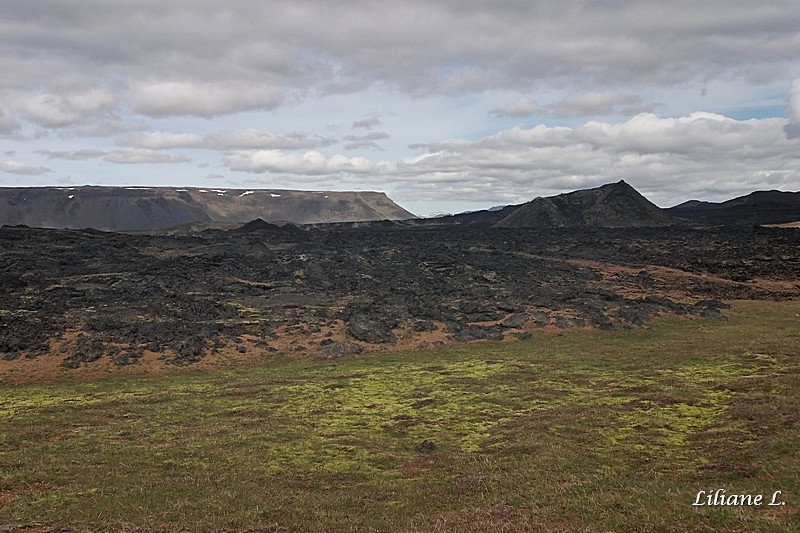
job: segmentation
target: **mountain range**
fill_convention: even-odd
[[[749,225],[782,224],[800,221],[800,192],[787,192],[775,190],[768,191],[758,191],[720,203],[692,200],[685,202],[665,210],[669,214],[703,223],[716,225],[745,224]]]
[[[90,228],[113,231],[136,231],[159,230],[180,225],[204,223],[208,226],[218,223],[240,224],[259,218],[268,221],[282,221],[300,224],[352,221],[401,220],[415,217],[381,192],[317,192],[255,189],[251,190],[159,187],[106,187],[86,186],[81,187],[0,188],[0,225],[26,225],[36,227],[65,228]]]
[[[753,225],[782,224],[800,221],[800,192],[759,191],[721,203],[692,200],[671,208],[663,209],[650,202],[634,188],[624,181],[548,197],[538,197],[526,203],[414,221],[414,224],[433,225],[449,224],[494,226],[503,228],[570,227],[653,227],[677,225]]]
[[[594,188],[534,199],[524,204],[501,206],[481,211],[419,219],[380,192],[318,192],[256,189],[250,190],[156,187],[78,187],[0,188],[0,225],[21,225],[56,228],[90,228],[113,231],[175,231],[193,233],[207,229],[230,229],[254,220],[298,224],[348,224],[392,221],[406,225],[477,225],[504,228],[623,227],[656,227],[678,225],[751,225],[782,224],[800,221],[800,192],[760,191],[719,203],[691,200],[668,209],[660,209],[623,180]]]

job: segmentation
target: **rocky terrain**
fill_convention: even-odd
[[[255,221],[235,231],[208,231],[192,236],[129,235],[88,230],[64,230],[0,227],[0,379],[45,379],[67,372],[115,372],[130,368],[157,368],[247,360],[261,361],[280,356],[331,358],[353,353],[489,339],[512,339],[569,327],[625,328],[642,326],[661,313],[724,319],[726,301],[736,299],[783,299],[800,297],[800,231],[791,229],[662,227],[526,229],[491,228],[485,225],[413,226],[403,223],[377,223],[359,227],[330,226],[306,228]]]
[[[297,217],[319,216],[327,203],[344,206],[337,216],[364,217],[368,203],[376,216],[402,215],[386,196],[318,194],[312,201],[286,193],[173,191],[135,192],[111,216],[126,221],[125,209],[137,205],[162,223],[173,199],[188,209],[201,205],[210,219],[182,225],[181,230],[117,233],[94,230],[36,229],[25,226],[0,227],[0,379],[45,379],[64,372],[112,372],[134,367],[163,368],[172,365],[204,365],[291,356],[330,358],[367,351],[440,346],[446,343],[523,338],[544,330],[587,327],[610,329],[640,327],[660,314],[723,319],[728,299],[791,299],[800,297],[800,230],[751,226],[703,226],[667,215],[624,182],[499,209],[439,219],[298,225],[269,223],[259,218],[229,230],[212,229],[232,213],[254,213],[266,202],[300,205]],[[76,189],[70,202],[83,197],[122,198],[100,189]]]
[[[90,228],[111,231],[149,231],[200,223],[209,226],[235,226],[259,218],[269,221],[282,221],[300,224],[351,221],[397,220],[413,218],[412,214],[398,206],[383,193],[373,192],[314,192],[258,189],[248,190],[158,187],[85,187],[0,188],[0,225],[25,225],[36,227],[81,229]]]

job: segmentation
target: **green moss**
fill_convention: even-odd
[[[511,344],[486,343],[436,351],[354,357],[331,362],[286,362],[253,369],[46,386],[0,386],[0,523],[58,523],[74,529],[262,529],[278,523],[288,529],[371,530],[448,529],[551,529],[624,530],[637,528],[627,517],[635,515],[658,530],[685,529],[790,530],[796,515],[699,514],[688,505],[700,479],[706,484],[747,481],[765,490],[778,482],[787,493],[798,493],[796,470],[789,459],[796,455],[800,435],[795,423],[800,397],[799,362],[790,353],[795,339],[786,303],[739,314],[730,322],[662,320],[646,331],[564,333]]]

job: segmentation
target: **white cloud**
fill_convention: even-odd
[[[108,153],[103,159],[108,162],[118,164],[142,164],[165,163],[177,163],[184,162],[188,160],[185,156],[161,150],[141,149],[124,149]]]
[[[782,130],[786,119],[737,120],[711,113],[695,113],[682,117],[664,118],[651,114],[642,114],[618,123],[593,121],[578,127],[549,127],[541,124],[531,128],[514,127],[474,141],[459,139],[428,143],[426,153],[392,162],[337,156],[327,157],[316,151],[300,154],[277,151],[239,152],[224,158],[231,170],[287,175],[296,183],[304,183],[319,176],[342,175],[366,188],[376,181],[393,184],[398,201],[448,200],[473,198],[492,204],[524,202],[536,196],[558,193],[625,179],[661,205],[673,205],[690,198],[725,199],[757,189],[795,189],[800,179],[800,156],[795,143],[787,139]]]
[[[523,95],[520,99],[513,103],[491,111],[491,116],[502,117],[529,117],[541,113],[542,109],[535,101]]]
[[[362,162],[362,173],[343,166],[334,167],[319,153],[316,158],[289,157],[284,154],[261,154],[263,159],[248,157],[246,166],[230,160],[231,168],[256,172],[294,173],[300,182],[307,175],[338,171],[347,173],[367,187],[375,180],[394,184],[397,201],[405,202],[472,198],[492,204],[524,202],[536,196],[558,193],[625,179],[661,205],[673,205],[691,198],[725,199],[759,189],[796,189],[800,178],[800,155],[796,143],[787,139],[782,131],[786,119],[736,120],[710,113],[697,113],[678,118],[661,118],[651,114],[643,114],[619,123],[593,122],[574,128],[539,125],[531,128],[516,127],[476,140],[449,140],[427,144],[427,153],[393,162]]]
[[[205,147],[221,150],[240,149],[270,149],[295,150],[317,148],[329,146],[335,143],[334,139],[318,136],[298,133],[282,134],[261,131],[254,129],[246,129],[234,131],[222,131],[207,136],[204,140]]]
[[[207,117],[250,110],[273,108],[281,102],[281,95],[279,90],[253,83],[198,82],[176,81],[139,82],[130,89],[131,108],[136,112],[147,116],[158,117],[185,115]]]
[[[643,153],[672,153],[687,157],[705,157],[710,152],[720,153],[727,151],[726,157],[756,156],[764,152],[771,153],[777,147],[787,147],[783,144],[773,145],[779,138],[780,127],[785,121],[781,119],[770,119],[739,121],[715,114],[698,112],[685,117],[671,118],[660,118],[652,114],[640,114],[623,123],[611,124],[591,121],[576,132],[580,140],[619,151]]]
[[[795,189],[800,177],[800,156],[796,142],[786,138],[783,129],[789,122],[782,118],[738,120],[712,113],[694,113],[679,117],[661,117],[645,113],[620,122],[591,121],[576,127],[538,125],[530,128],[514,127],[475,140],[461,139],[437,141],[424,145],[426,153],[393,161],[380,161],[310,150],[302,153],[285,150],[237,150],[224,155],[223,164],[234,171],[268,175],[254,180],[274,184],[276,174],[287,188],[313,183],[321,188],[379,189],[395,191],[392,197],[401,202],[473,198],[491,204],[522,202],[539,195],[552,194],[625,179],[661,205],[671,205],[690,198],[723,199],[758,189]],[[133,148],[109,153],[104,160],[119,163],[149,163],[186,161],[181,155],[154,149]],[[149,138],[152,146],[173,146],[196,143],[198,138],[161,135]],[[89,150],[40,152],[47,157],[80,160],[103,152]],[[358,138],[384,138],[383,132],[372,132]]]
[[[300,175],[313,175],[344,172],[349,173],[361,173],[370,172],[374,166],[368,159],[361,157],[348,157],[340,154],[328,157],[317,151],[308,151],[302,154],[294,153],[288,153],[278,150],[261,150],[253,152],[246,152],[242,151],[227,155],[224,159],[225,164],[232,170],[260,173],[264,172],[283,173],[290,173]]]
[[[112,92],[104,89],[96,88],[64,95],[42,92],[26,95],[19,97],[16,104],[30,120],[40,126],[50,128],[61,128],[74,125],[84,121],[91,117],[103,114],[115,105],[116,99]]]
[[[40,175],[51,172],[51,169],[45,167],[29,165],[15,160],[6,160],[0,163],[0,170],[7,173],[22,175]]]
[[[736,191],[748,192],[758,188],[796,189],[800,178],[800,154],[796,143],[786,139],[782,131],[785,119],[768,119],[739,121],[710,113],[696,113],[685,117],[661,118],[651,114],[642,114],[620,123],[591,122],[576,128],[553,128],[540,125],[529,129],[515,128],[475,141],[447,141],[428,144],[428,154],[403,161],[398,167],[401,178],[415,184],[412,191],[424,191],[423,195],[438,195],[436,189],[424,188],[425,183],[446,181],[476,185],[488,199],[512,202],[547,193],[554,193],[625,179],[666,203]]]
[[[159,131],[155,132],[136,132],[125,135],[118,140],[117,144],[121,146],[155,150],[181,148],[199,148],[203,146],[203,138],[199,135],[192,133],[177,133]]]

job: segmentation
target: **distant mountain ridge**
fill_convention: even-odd
[[[157,230],[204,221],[244,223],[260,218],[268,222],[284,221],[300,224],[334,222],[390,220],[412,219],[414,215],[397,205],[382,192],[317,192],[265,189],[146,187],[84,187],[0,188],[0,225],[26,225],[36,227],[67,228],[89,228],[114,231],[138,231]]]
[[[722,202],[710,202],[695,200],[690,200],[665,210],[670,214],[682,218],[713,225],[750,225],[779,224],[800,221],[800,192],[790,192],[775,190],[758,191]]]
[[[653,227],[685,224],[718,225],[748,225],[781,224],[800,221],[800,192],[760,191],[719,203],[691,200],[668,209],[660,208],[648,200],[624,180],[619,182],[548,197],[539,197],[527,203],[414,221],[414,225],[473,225],[515,228],[591,227]]]
[[[540,197],[519,206],[512,212],[497,222],[495,226],[507,228],[592,226],[597,227],[631,227],[666,226],[680,223],[679,220],[669,215],[648,200],[625,181],[621,181],[595,188],[566,193],[550,197]]]

